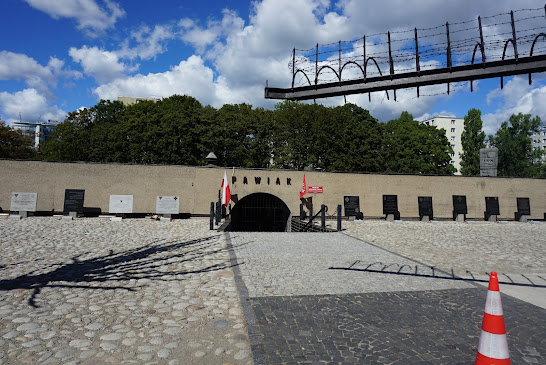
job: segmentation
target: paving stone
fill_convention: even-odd
[[[442,271],[392,252],[399,246],[387,250],[343,234],[282,234],[237,232],[230,234],[230,243],[234,248],[234,259],[243,264],[234,269],[250,337],[254,362],[258,364],[294,363],[393,364],[425,364],[434,363],[451,364],[472,363],[476,355],[487,289],[452,277],[450,272]],[[536,323],[546,323],[546,310],[503,294],[502,299],[512,363],[531,362],[536,349],[538,363],[546,362],[546,328]],[[454,267],[464,267],[466,256],[462,255],[459,260],[452,256]],[[545,252],[537,248],[535,262],[544,262]],[[374,271],[361,269],[374,262],[379,269]],[[404,232],[406,242],[412,242],[413,235],[407,233],[409,224]],[[454,224],[446,228],[439,225],[431,225],[448,231],[458,228]],[[415,256],[426,256],[428,252],[422,253],[423,246],[415,244],[420,249]],[[419,269],[419,275],[408,273],[408,267]],[[526,226],[518,226],[522,231],[519,236],[525,236]],[[449,247],[443,247],[445,256],[450,256]],[[519,268],[512,266],[510,272],[518,272]],[[545,269],[539,264],[535,273]],[[385,241],[389,235],[388,230],[384,235]],[[458,244],[465,242],[462,235]],[[384,230],[390,226],[381,224]]]

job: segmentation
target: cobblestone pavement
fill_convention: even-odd
[[[252,364],[249,343],[224,236],[208,230],[208,219],[183,220],[167,223],[143,219],[134,219],[112,222],[97,218],[62,221],[54,218],[33,217],[20,221],[0,219],[0,360],[1,364]]]
[[[454,280],[451,272],[434,271],[429,267],[435,265],[420,263],[341,233],[316,234],[256,233],[233,232],[227,235],[240,265],[233,270],[240,279],[236,279],[247,323],[255,364],[345,364],[349,363],[370,364],[472,364],[476,354],[487,290],[465,280]],[[503,300],[509,346],[513,363],[546,364],[546,310],[503,294]],[[464,257],[454,256],[447,267],[451,268],[468,267]],[[408,241],[414,238],[406,232],[394,231],[393,236],[405,234]],[[389,229],[396,224],[390,223],[377,229]],[[429,255],[416,249],[418,257]],[[383,233],[384,241],[388,242],[389,233]],[[414,251],[408,250],[407,256],[413,258]],[[369,264],[375,264],[376,270],[370,270]],[[394,251],[399,247],[394,245],[389,250]],[[535,273],[542,272],[538,266]]]
[[[546,222],[540,222],[536,224],[513,222],[500,223],[488,222],[478,222],[460,223],[449,221],[430,223],[407,221],[400,223],[387,222],[383,220],[365,220],[358,222],[344,222],[343,228],[347,234],[399,254],[429,265],[433,265],[447,271],[454,269],[456,273],[465,274],[467,270],[476,273],[495,271],[499,273],[516,274],[546,274]]]

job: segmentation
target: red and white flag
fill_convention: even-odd
[[[300,200],[307,192],[305,177],[305,173],[303,179],[302,190],[300,192]]]
[[[221,187],[222,189],[222,205],[226,206],[227,207],[228,206],[230,201],[231,201],[231,194],[229,184],[226,173],[225,171]]]

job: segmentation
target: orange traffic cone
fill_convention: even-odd
[[[488,291],[485,308],[478,350],[475,365],[504,365],[511,364],[509,356],[508,346],[500,293],[497,274],[496,272],[491,272]]]

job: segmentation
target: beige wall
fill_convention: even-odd
[[[394,175],[310,172],[283,170],[255,169],[235,169],[236,183],[231,186],[232,192],[241,198],[252,193],[261,192],[273,194],[285,202],[294,215],[299,214],[299,193],[305,172],[307,186],[323,186],[324,194],[311,194],[316,212],[321,204],[329,205],[329,214],[334,214],[337,205],[342,204],[344,195],[355,195],[360,197],[360,206],[365,216],[382,217],[382,194],[398,195],[398,205],[402,217],[418,217],[418,196],[432,196],[435,218],[448,218],[452,216],[452,195],[467,195],[468,218],[483,218],[486,196],[499,196],[500,218],[513,220],[516,209],[516,197],[530,197],[532,219],[542,219],[546,210],[546,179],[443,176]],[[231,177],[233,169],[205,167],[76,163],[0,160],[0,206],[5,210],[10,209],[11,192],[38,192],[37,209],[41,211],[63,211],[65,189],[85,189],[85,207],[101,207],[103,212],[107,212],[109,207],[109,194],[134,195],[134,212],[155,212],[156,195],[177,195],[181,197],[180,213],[208,214],[211,201],[217,200],[224,171]],[[261,177],[261,184],[256,184],[255,177]],[[287,179],[291,179],[291,185],[287,185]],[[245,176],[249,184],[244,184]],[[278,177],[280,185],[276,184]]]

